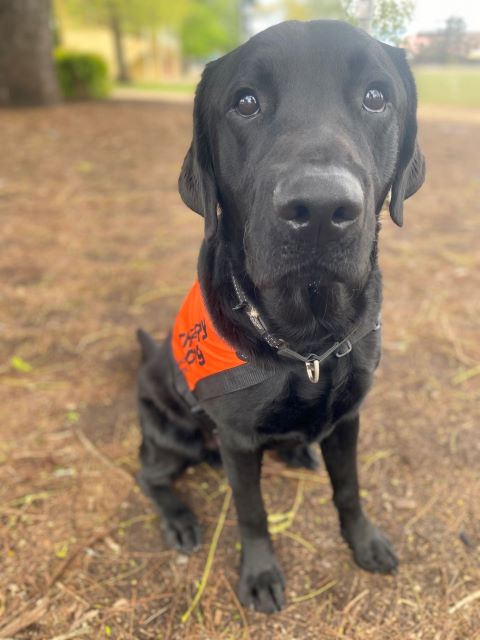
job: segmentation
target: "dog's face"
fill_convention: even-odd
[[[206,241],[214,241],[218,234],[242,255],[246,270],[257,287],[278,286],[285,277],[297,282],[327,284],[337,281],[359,286],[368,272],[376,239],[378,215],[391,188],[390,214],[397,224],[402,225],[403,200],[413,194],[424,181],[424,161],[416,140],[416,93],[413,79],[402,51],[379,43],[361,31],[341,22],[319,21],[307,23],[290,22],[268,29],[226,56],[208,65],[197,90],[194,112],[194,138],[183,167],[179,183],[181,196],[189,207],[205,216]]]

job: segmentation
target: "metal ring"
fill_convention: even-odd
[[[348,354],[352,351],[352,345],[350,341],[351,340],[347,340],[345,344],[345,349],[343,352],[341,347],[335,352],[335,356],[338,358],[342,358]]]
[[[309,381],[315,384],[319,382],[320,376],[320,364],[318,360],[309,361],[305,362],[305,365]]]

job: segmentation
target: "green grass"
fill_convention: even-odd
[[[480,107],[480,66],[475,67],[469,66],[447,65],[449,66],[418,66],[413,69],[417,84],[419,96],[419,103],[424,104],[448,105],[471,107]],[[125,86],[134,89],[156,92],[176,93],[188,95],[194,93],[196,83],[190,82],[135,82]],[[121,88],[126,85],[116,85]]]
[[[465,66],[455,66],[422,66],[414,67],[414,73],[417,84],[420,104],[452,105],[470,107],[480,107],[480,66],[475,67]]]
[[[126,85],[117,83],[116,88],[130,88],[145,91],[188,94],[194,94],[196,84],[187,82],[133,82]]]

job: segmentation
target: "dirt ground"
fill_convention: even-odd
[[[234,594],[238,556],[238,537],[231,505],[222,528],[221,511],[227,497],[223,475],[201,466],[179,480],[179,492],[197,505],[205,536],[201,551],[186,559],[165,547],[157,519],[136,485],[138,435],[133,383],[140,358],[133,334],[139,324],[162,337],[193,277],[203,221],[181,205],[175,183],[191,131],[190,105],[110,101],[39,110],[0,111],[0,201],[0,332],[0,638],[66,640],[75,637],[129,639],[276,639],[471,640],[480,638],[480,439],[479,435],[480,339],[480,117],[423,116],[420,135],[430,168],[426,187],[406,206],[404,229],[398,229],[385,217],[380,250],[385,282],[383,361],[363,413],[360,458],[364,502],[369,513],[394,541],[402,563],[397,577],[370,576],[355,566],[339,534],[326,473],[292,472],[271,457],[266,462],[264,487],[277,549],[287,577],[287,607],[273,618],[242,610]],[[193,599],[210,553],[215,556],[201,602],[185,622],[181,620]],[[216,549],[211,545],[215,530],[221,535]]]

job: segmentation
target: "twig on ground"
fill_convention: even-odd
[[[343,615],[345,615],[362,599],[369,593],[369,589],[365,589],[356,596],[349,602],[347,604],[342,611]]]
[[[378,461],[392,456],[392,452],[388,450],[378,450],[365,457],[363,466],[362,470],[365,474],[374,463]]]
[[[438,499],[438,495],[433,495],[431,499],[425,504],[423,508],[418,511],[405,525],[404,529],[407,531],[431,509]]]
[[[314,598],[324,593],[332,588],[337,584],[337,580],[331,580],[321,587],[306,594],[301,596],[292,597],[291,602],[296,603],[303,602]]]
[[[313,553],[316,551],[316,548],[307,540],[298,534],[294,533],[290,531],[283,531],[281,534],[294,540],[303,546],[308,550]]]
[[[239,600],[233,588],[227,578],[223,571],[222,576],[223,580],[233,600],[241,618],[243,625],[243,636],[248,640],[251,638],[248,622],[246,618],[244,609]]]
[[[479,364],[469,369],[461,371],[455,375],[452,379],[452,383],[455,385],[459,385],[463,383],[476,376],[480,375],[480,364]]]
[[[185,294],[185,287],[175,287],[161,286],[148,291],[146,291],[138,295],[133,302],[133,306],[135,307],[139,306],[140,307],[146,304],[157,300],[162,299],[169,297],[181,296]]]
[[[92,630],[87,626],[80,628],[71,631],[65,634],[59,635],[50,639],[52,640],[68,640],[82,635],[91,634]]]
[[[212,565],[221,533],[223,529],[231,499],[231,489],[227,487],[223,504],[212,539],[207,557],[207,559],[200,583],[196,593],[188,609],[183,615],[181,619],[182,623],[186,623],[191,614],[199,603],[209,578]]]
[[[79,341],[76,347],[76,352],[80,353],[93,344],[97,342],[108,338],[115,337],[121,337],[127,335],[127,330],[123,328],[107,328],[99,331],[88,334],[83,336]]]
[[[303,500],[305,479],[300,478],[298,482],[296,496],[292,507],[288,512],[275,513],[268,515],[269,527],[270,534],[282,533],[291,527]]]
[[[365,596],[369,594],[369,589],[365,589],[354,597],[353,599],[349,601],[342,611],[342,622],[339,628],[339,634],[344,634],[347,627],[353,625],[351,624],[355,621],[356,615],[353,621],[348,615],[353,610],[351,609],[356,609],[358,604]]]
[[[454,613],[465,606],[478,599],[480,599],[480,590],[478,590],[465,597],[458,601],[456,604],[449,608],[449,615]]]
[[[134,479],[133,476],[116,465],[108,458],[98,450],[98,449],[84,433],[80,427],[76,427],[74,430],[78,438],[83,445],[87,450],[104,464],[126,479],[131,483]]]
[[[167,605],[159,609],[151,615],[145,620],[142,623],[143,626],[146,626],[165,613],[170,607],[170,605]]]
[[[76,549],[61,563],[47,581],[47,585],[46,587],[47,591],[51,589],[54,584],[62,577],[65,571],[79,554],[87,548],[91,546],[106,536],[110,532],[106,531],[97,533],[84,543],[78,545]]]
[[[49,598],[45,598],[38,601],[35,607],[27,610],[23,610],[17,617],[12,620],[1,629],[0,630],[0,638],[8,638],[14,636],[21,631],[40,620],[48,610],[49,606]]]

